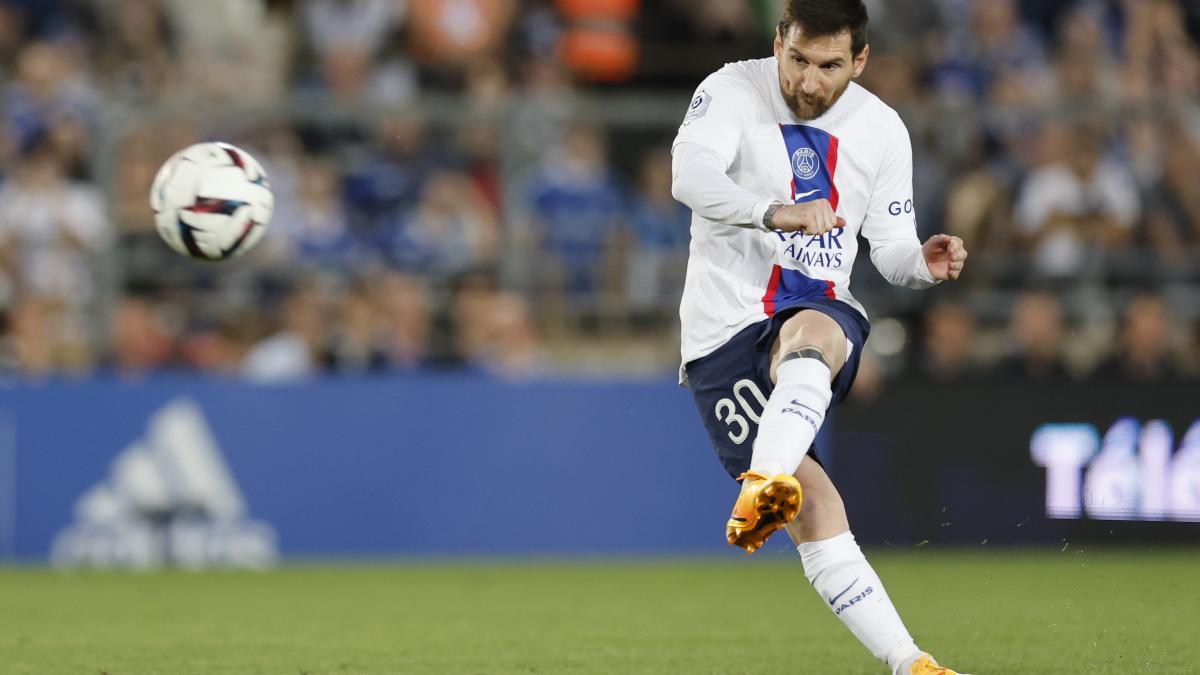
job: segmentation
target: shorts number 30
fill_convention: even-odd
[[[734,383],[732,390],[732,397],[723,398],[718,401],[715,407],[715,413],[718,419],[725,423],[730,429],[728,436],[736,444],[741,445],[749,437],[751,421],[755,425],[759,424],[761,411],[766,407],[767,399],[756,384],[751,379],[743,379]],[[751,396],[758,407],[755,407],[747,400],[747,396]]]

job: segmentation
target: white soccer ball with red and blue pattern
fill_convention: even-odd
[[[150,201],[158,233],[169,246],[182,255],[206,261],[219,261],[239,256],[255,246],[264,235],[273,210],[274,199],[266,173],[261,164],[246,151],[226,143],[210,142],[193,145],[178,152],[167,160],[158,172],[151,188]]]

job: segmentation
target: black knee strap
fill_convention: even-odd
[[[805,358],[810,358],[818,360],[828,368],[829,364],[822,351],[814,347],[805,347],[798,350],[783,355],[779,361],[779,365],[794,359]]]

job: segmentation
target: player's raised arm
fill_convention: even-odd
[[[966,258],[966,251],[960,238],[943,235],[932,237],[923,247],[917,237],[912,185],[912,150],[909,135],[901,120],[897,116],[892,137],[886,148],[861,231],[869,243],[872,262],[889,283],[915,288],[927,288],[941,281],[958,278]]]
[[[713,222],[747,228],[761,228],[763,216],[769,206],[778,200],[752,193],[737,185],[727,172],[736,158],[747,114],[738,100],[748,94],[718,74],[706,79],[696,91],[672,146],[672,195],[701,217]]]

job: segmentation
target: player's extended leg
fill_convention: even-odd
[[[769,536],[794,518],[801,507],[802,488],[793,475],[819,430],[832,397],[831,382],[847,358],[846,336],[838,323],[826,314],[815,310],[801,310],[784,322],[772,350],[771,373],[775,386],[763,410],[748,472],[742,475],[742,488],[727,525],[727,541],[752,553],[760,548]]]
[[[802,462],[795,474],[804,492],[803,506],[798,516],[785,527],[800,553],[806,577],[835,614],[873,655],[887,663],[895,675],[954,675],[954,671],[940,667],[933,659],[918,648],[903,623],[877,575],[865,558],[850,531],[843,503],[837,490],[821,466],[815,462]]]

